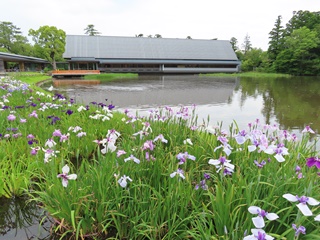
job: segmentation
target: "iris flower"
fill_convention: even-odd
[[[217,160],[213,159],[210,159],[208,163],[215,166],[218,170],[216,171],[218,172],[222,169],[227,169],[227,171],[232,173],[234,170],[234,168],[235,166],[229,162],[231,162],[231,160],[227,160],[225,157],[221,157]]]
[[[252,235],[247,236],[242,239],[245,240],[272,240],[275,239],[271,236],[265,233],[265,231],[261,229],[251,229]]]
[[[69,166],[65,165],[62,169],[62,174],[58,174],[57,176],[58,178],[62,178],[62,185],[65,187],[67,187],[68,183],[68,180],[74,180],[78,177],[77,176],[76,174],[72,174],[68,175],[68,174],[70,170]]]
[[[169,141],[167,140],[166,140],[162,134],[158,135],[153,141],[155,142],[159,140],[164,143],[167,143]]]
[[[176,176],[177,174],[180,178],[185,179],[184,172],[183,170],[179,168],[178,170],[170,174],[171,179],[172,178]]]
[[[302,197],[291,195],[293,194],[285,194],[282,196],[291,202],[297,202],[298,200],[299,204],[297,204],[297,206],[300,210],[304,216],[312,216],[312,213],[307,204],[314,206],[319,205],[319,202],[313,198],[312,197],[300,196]]]
[[[125,154],[127,153],[123,150],[118,150],[117,153],[117,157],[119,157],[124,154]]]
[[[10,114],[9,116],[8,114],[8,118],[7,116],[8,121],[14,121],[16,118],[16,116],[12,114]]]
[[[314,134],[315,133],[308,124],[302,131],[302,133],[303,133],[310,132],[308,133]]]
[[[140,162],[140,160],[134,156],[132,155],[131,155],[127,158],[123,160],[126,162],[132,160],[136,163],[139,164]]]
[[[253,224],[254,224],[256,228],[262,228],[265,226],[264,217],[271,221],[276,219],[280,217],[277,214],[273,213],[269,213],[264,210],[261,209],[261,208],[254,206],[250,206],[248,209],[248,211],[252,214],[258,214],[258,216],[253,218],[252,217]]]
[[[193,145],[193,144],[190,138],[188,138],[182,142],[185,144]]]
[[[309,168],[313,166],[318,167],[316,168],[320,169],[320,159],[317,157],[309,157],[311,158],[307,158],[307,162],[306,164]]]
[[[320,221],[320,214],[318,215],[313,219],[316,221]]]
[[[56,144],[56,142],[52,139],[50,137],[50,140],[49,138],[45,144],[46,147],[53,148]]]
[[[306,228],[304,226],[300,226],[298,227],[294,224],[292,224],[292,226],[295,231],[295,236],[299,236],[300,233],[305,234],[306,234]]]
[[[197,158],[194,156],[187,153],[189,152],[184,152],[186,153],[180,153],[176,156],[178,160],[180,160],[179,164],[184,164],[182,163],[186,162],[187,159],[193,160],[193,161]]]
[[[128,179],[131,183],[132,181],[133,180],[129,177],[125,175],[123,175],[118,181],[118,182],[122,188],[126,188],[126,187],[128,183],[127,181]]]

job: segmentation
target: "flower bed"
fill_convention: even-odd
[[[320,199],[319,182],[319,160],[309,140],[314,131],[307,125],[300,139],[275,125],[261,125],[258,120],[248,124],[248,129],[238,129],[235,122],[227,131],[220,126],[196,125],[197,120],[193,108],[182,107],[176,112],[169,107],[153,109],[148,117],[140,117],[128,111],[122,113],[115,110],[112,104],[93,102],[86,106],[76,104],[58,93],[45,94],[34,90],[21,81],[2,77],[0,84],[0,178],[0,197],[26,196],[42,205],[55,221],[52,227],[54,233],[60,237],[96,239],[114,238],[119,239],[275,239],[286,238],[316,239],[319,234],[320,209],[318,199]]]

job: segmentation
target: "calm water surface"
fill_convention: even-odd
[[[310,77],[272,78],[217,77],[209,77],[193,75],[177,75],[175,76],[141,76],[135,79],[121,79],[111,82],[102,83],[98,85],[76,84],[55,86],[55,91],[62,92],[75,99],[79,103],[88,104],[94,101],[115,105],[120,112],[126,109],[137,110],[142,114],[153,108],[168,106],[174,107],[180,105],[189,106],[196,105],[196,113],[200,119],[207,119],[208,115],[212,124],[220,122],[226,127],[235,120],[241,128],[245,128],[249,122],[259,119],[263,123],[271,124],[275,123],[280,124],[282,129],[301,130],[308,124],[319,133],[320,127],[320,78]],[[42,88],[48,88],[53,83],[47,83]]]
[[[319,133],[320,129],[320,78],[308,77],[276,78],[278,79],[233,77],[205,77],[193,75],[179,75],[174,76],[140,76],[135,79],[119,79],[115,81],[102,83],[98,85],[90,85],[78,84],[54,86],[54,91],[64,94],[80,103],[87,104],[94,101],[115,105],[117,110],[122,111],[126,109],[137,111],[142,115],[147,114],[149,110],[160,107],[169,106],[177,109],[179,105],[188,106],[196,105],[196,113],[201,124],[204,118],[207,122],[208,116],[212,125],[222,122],[224,128],[228,129],[229,125],[235,120],[241,129],[246,128],[248,123],[259,119],[261,123],[271,124],[276,123],[283,129],[292,130],[298,134],[306,125],[310,125],[312,129]],[[49,223],[39,224],[43,216],[43,212],[35,207],[11,200],[2,205],[0,219],[0,240],[6,239],[48,239],[48,227]],[[54,83],[48,82],[42,86],[45,90]]]

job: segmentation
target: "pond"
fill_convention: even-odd
[[[320,77],[312,77],[268,78],[238,77],[212,77],[193,75],[154,75],[152,76],[140,76],[134,79],[119,79],[112,82],[103,82],[94,85],[78,84],[54,86],[54,90],[65,94],[74,99],[79,103],[88,104],[92,102],[112,103],[120,111],[127,109],[137,111],[141,114],[145,114],[151,109],[167,106],[176,107],[180,105],[189,106],[196,105],[196,113],[200,121],[209,117],[211,125],[221,121],[226,128],[235,120],[241,129],[246,127],[248,123],[259,119],[261,123],[273,124],[277,122],[283,129],[302,130],[307,124],[319,133],[320,123],[319,117],[320,113]],[[53,82],[43,84],[43,88],[49,88]]]
[[[212,125],[221,123],[226,130],[234,120],[238,125],[240,129],[246,128],[247,124],[258,119],[263,124],[279,124],[281,128],[291,130],[299,134],[306,125],[310,125],[313,130],[319,133],[320,127],[320,77],[312,77],[269,78],[240,77],[213,77],[193,75],[169,75],[159,76],[155,75],[147,76],[143,75],[132,79],[120,79],[110,82],[102,82],[98,84],[83,84],[55,85],[51,82],[43,83],[42,88],[47,89],[52,85],[54,85],[54,92],[58,92],[74,99],[78,103],[88,104],[92,102],[111,104],[115,105],[115,110],[123,111],[127,109],[142,115],[147,115],[149,110],[161,107],[169,106],[177,109],[180,105],[192,107],[195,105],[199,124],[205,121]],[[44,214],[36,205],[27,205],[23,202],[10,200],[1,202],[2,206],[0,220],[0,239],[49,239],[49,229],[50,223],[42,221]]]

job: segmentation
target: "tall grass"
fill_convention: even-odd
[[[148,117],[140,117],[130,112],[116,112],[107,102],[88,106],[74,104],[60,95],[45,94],[32,90],[22,82],[4,78],[1,83],[0,140],[0,197],[21,197],[27,195],[33,201],[42,205],[54,220],[52,231],[56,238],[87,239],[241,239],[255,227],[252,220],[255,216],[248,212],[249,206],[257,206],[269,212],[278,214],[279,218],[273,221],[266,220],[265,232],[278,239],[295,239],[295,233],[292,224],[305,226],[307,230],[305,235],[300,234],[299,239],[319,239],[319,223],[313,219],[320,211],[319,205],[310,207],[314,215],[305,217],[296,206],[281,196],[287,193],[300,196],[305,195],[320,200],[318,169],[314,167],[310,168],[306,166],[306,158],[318,155],[309,140],[311,133],[304,133],[302,139],[296,140],[296,136],[275,126],[262,125],[257,121],[250,123],[248,129],[238,129],[236,123],[227,130],[218,125],[209,127],[207,123],[197,126],[193,108],[182,107],[176,112],[169,108],[153,109]],[[223,156],[234,164],[234,171],[227,174],[225,166],[219,172],[217,167],[209,164],[209,160],[217,160]],[[62,184],[62,179],[57,177],[65,165],[70,166],[70,174],[77,174],[77,180],[69,180],[66,188]],[[285,161],[279,162],[275,157],[284,147],[288,149],[288,154],[283,155]],[[255,165],[254,160],[267,163],[261,167]],[[239,141],[239,134],[242,130],[243,143]],[[127,180],[127,185],[123,181],[125,175]],[[33,135],[32,141],[26,137]],[[302,169],[297,172],[296,165]],[[26,122],[19,121],[26,118]],[[299,177],[298,172],[304,177]]]

